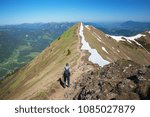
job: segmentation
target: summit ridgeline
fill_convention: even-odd
[[[92,26],[86,25],[82,23],[77,23],[59,37],[46,48],[35,58],[25,66],[23,67],[0,82],[0,99],[149,99],[149,85],[150,80],[148,76],[150,76],[150,70],[149,66],[150,62],[150,30],[137,35],[131,37],[119,36],[114,36],[106,34]],[[63,71],[65,63],[69,63],[71,70],[71,88],[62,88],[63,78]]]

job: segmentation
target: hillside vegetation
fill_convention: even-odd
[[[29,99],[41,94],[40,92],[42,92],[49,89],[48,88],[54,83],[62,76],[62,72],[63,68],[66,63],[70,63],[72,67],[73,66],[75,65],[77,60],[79,56],[79,54],[76,49],[78,41],[78,36],[76,32],[78,27],[78,23],[68,30],[55,41],[51,44],[43,51],[36,58],[30,62],[24,67],[17,72],[12,75],[8,77],[1,83],[0,88],[0,99]]]
[[[48,23],[46,24],[38,23],[36,24],[30,24],[12,25],[0,26],[0,79],[2,79],[5,75],[10,74],[15,70],[19,69],[30,61],[35,57],[44,49],[57,38],[65,31],[73,25],[73,23]]]

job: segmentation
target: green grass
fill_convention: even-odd
[[[70,55],[71,53],[72,52],[68,49],[67,51],[67,55],[66,56]]]
[[[55,41],[52,43],[34,59],[24,67],[21,69],[16,73],[10,76],[3,82],[1,86],[3,85],[2,89],[0,89],[0,98],[10,99],[11,98],[16,99],[21,95],[26,95],[25,98],[29,94],[28,89],[30,89],[32,93],[37,95],[33,95],[33,99],[46,99],[48,94],[48,96],[55,92],[57,88],[57,84],[56,87],[54,85],[48,86],[52,83],[50,82],[56,82],[59,76],[57,74],[61,72],[62,71],[65,64],[68,63],[71,65],[77,61],[76,57],[79,56],[79,52],[77,51],[78,37],[75,35],[78,25],[75,25],[67,31],[62,35],[61,35],[60,39]],[[38,53],[33,53],[27,57],[32,56],[33,56],[37,54]],[[6,93],[9,90],[13,91],[10,94]],[[46,91],[45,89],[44,91],[42,86],[46,87]],[[68,52],[69,56],[66,56]],[[33,93],[32,91],[33,88]]]

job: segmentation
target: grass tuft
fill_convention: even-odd
[[[66,56],[70,55],[71,53],[72,52],[68,49],[67,51],[67,55]]]

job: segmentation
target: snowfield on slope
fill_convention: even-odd
[[[129,37],[123,36],[114,36],[106,34],[107,37],[110,37],[114,39],[119,42],[120,41],[126,41],[132,44],[132,42],[134,42],[141,47],[146,51],[147,51],[148,54],[150,54],[142,45],[135,40],[136,39],[138,39],[142,37],[143,35],[143,37],[147,36],[143,34],[138,34],[134,36]]]
[[[88,59],[90,61],[95,64],[98,64],[99,66],[103,66],[107,64],[109,64],[109,62],[103,59],[97,51],[96,49],[92,49],[87,41],[85,41],[85,36],[84,38],[83,30],[84,28],[82,22],[81,24],[79,34],[81,37],[81,41],[82,45],[81,50],[89,50],[87,51],[91,54],[90,55]]]
[[[138,45],[142,47],[144,47],[142,45],[138,43],[135,39],[137,39],[143,36],[145,37],[147,35],[139,34],[138,34],[134,36],[129,37],[123,36],[116,36],[108,35],[109,34],[105,35],[114,39],[119,42],[120,41],[128,41],[129,43],[133,43],[130,41],[133,41]]]

